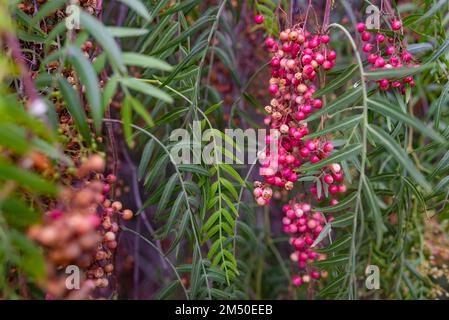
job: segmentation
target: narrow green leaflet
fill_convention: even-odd
[[[152,51],[152,55],[157,55],[166,50],[170,48],[174,47],[179,44],[193,34],[209,23],[215,21],[215,16],[204,16],[197,20],[194,25],[180,34],[179,36],[172,40],[167,43],[164,43],[164,45],[153,52]]]
[[[91,134],[89,126],[87,122],[87,118],[79,97],[77,93],[69,83],[64,78],[60,77],[58,80],[59,87],[62,95],[67,105],[68,110],[71,115],[74,119],[76,126],[86,143],[91,144]]]
[[[99,20],[87,13],[81,10],[80,16],[80,20],[81,26],[87,30],[101,45],[103,49],[107,54],[113,66],[118,69],[118,71],[125,73],[126,69],[121,57],[121,53],[120,49],[112,36],[108,32],[106,28]]]
[[[407,170],[410,175],[414,178],[416,182],[422,186],[426,191],[430,192],[431,188],[429,184],[426,180],[422,173],[418,170],[400,145],[388,134],[384,131],[378,127],[373,125],[368,126],[368,130],[370,134],[375,140],[386,148],[390,153],[399,163],[403,168]]]
[[[449,48],[449,36],[444,42],[434,53],[425,63],[425,65],[430,65],[438,59],[444,54],[446,53]]]
[[[338,131],[344,130],[349,128],[353,128],[354,126],[358,125],[362,117],[361,115],[357,115],[352,117],[347,117],[340,121],[330,126],[328,126],[324,129],[310,134],[304,137],[303,140],[313,139],[328,134],[334,133]]]
[[[132,107],[130,103],[129,99],[125,99],[121,109],[121,116],[123,124],[124,135],[127,143],[129,147],[133,147],[134,144],[132,138],[132,129],[131,125],[132,121]]]
[[[449,151],[447,151],[441,159],[436,166],[434,170],[431,174],[431,177],[434,177],[438,175],[444,171],[445,170],[449,168]]]
[[[162,300],[169,299],[175,291],[180,285],[180,284],[179,280],[174,280],[160,290],[155,296],[156,300]]]
[[[327,253],[338,252],[349,247],[352,238],[350,234],[345,234],[339,238],[334,242],[326,247],[322,248],[314,249],[315,252],[322,253]]]
[[[341,255],[336,255],[329,258],[325,260],[321,260],[313,262],[310,264],[316,267],[323,268],[330,268],[340,266],[348,263],[349,262],[349,258],[348,256],[344,254],[339,254]]]
[[[160,89],[157,88],[136,78],[121,78],[120,81],[124,86],[128,88],[145,94],[146,95],[152,96],[159,99],[169,103],[173,103],[173,98],[169,95]]]
[[[141,180],[145,174],[145,172],[147,168],[152,155],[153,155],[153,151],[155,146],[155,143],[153,139],[150,139],[145,145],[145,146],[142,153],[138,168],[138,179]]]
[[[363,185],[364,195],[366,199],[369,204],[369,209],[372,213],[375,224],[376,239],[376,243],[379,248],[381,244],[383,237],[383,232],[387,230],[384,224],[382,214],[379,205],[377,197],[370,182],[365,176],[362,181]]]
[[[449,93],[449,82],[447,82],[443,88],[442,87],[441,93],[435,104],[430,108],[429,113],[434,114],[435,112],[435,127],[438,131],[439,125],[440,127],[441,112],[443,104],[447,101],[447,97]]]
[[[165,209],[172,195],[174,189],[177,183],[179,182],[177,174],[173,174],[170,178],[165,185],[162,186],[164,190],[159,201],[158,207],[156,212],[160,213],[161,211]]]
[[[143,18],[148,22],[150,21],[150,15],[145,5],[139,0],[118,0],[121,2],[125,4],[130,8],[138,15],[139,15]]]
[[[390,117],[398,121],[405,123],[414,128],[418,130],[425,135],[430,138],[442,143],[445,143],[445,139],[436,132],[431,128],[426,126],[420,121],[414,117],[402,111],[398,108],[393,105],[388,101],[384,100],[368,99],[368,107],[374,111],[380,114],[385,116]]]
[[[358,86],[350,89],[345,92],[345,93],[341,95],[336,99],[327,105],[322,107],[319,111],[315,112],[308,117],[307,120],[303,120],[302,122],[307,122],[318,119],[325,114],[331,114],[342,109],[349,108],[358,100],[362,97],[362,86]]]
[[[221,101],[213,105],[206,110],[204,112],[205,115],[207,115],[213,112],[219,108],[222,104],[223,101]]]
[[[331,225],[330,223],[327,223],[312,244],[311,247],[312,248],[316,247],[318,244],[330,234],[332,230]]]
[[[346,278],[344,274],[334,280],[326,287],[319,292],[319,295],[322,296],[327,296],[327,295],[339,290],[344,283],[344,282]]]
[[[182,164],[178,166],[178,168],[180,171],[193,172],[199,174],[203,176],[207,176],[207,177],[211,176],[211,175],[208,170],[207,170],[199,165],[191,164]]]
[[[348,195],[342,200],[340,201],[335,205],[324,207],[318,207],[314,208],[315,211],[326,212],[336,212],[351,206],[356,198],[357,197],[357,193],[353,192]]]
[[[107,32],[113,37],[121,38],[136,37],[142,36],[147,34],[150,31],[146,29],[135,28],[125,27],[117,27],[109,26],[107,27],[106,28]]]
[[[15,166],[1,159],[0,160],[0,179],[9,180],[13,180],[21,186],[29,189],[41,194],[48,195],[55,195],[58,193],[58,189],[56,185],[49,181],[45,180],[38,175],[34,173],[24,169]]]
[[[129,102],[132,107],[132,109],[144,119],[147,125],[147,126],[152,127],[154,126],[154,122],[150,114],[145,108],[138,100],[131,96],[126,96],[125,100],[126,99],[130,101]]]
[[[165,71],[171,71],[172,67],[164,61],[157,58],[152,57],[132,52],[126,52],[122,54],[123,60],[126,65],[132,66],[136,66],[153,69],[157,69]]]
[[[428,64],[424,64],[418,67],[409,67],[390,69],[384,69],[365,72],[365,77],[369,80],[379,80],[385,78],[401,78],[413,75],[424,71],[434,66],[429,63]]]
[[[344,85],[348,83],[348,82],[354,74],[357,69],[358,69],[358,65],[354,64],[345,70],[335,79],[326,84],[324,87],[316,91],[313,95],[314,98],[320,97],[330,92],[332,92]]]
[[[354,213],[352,212],[347,212],[347,213],[340,215],[334,218],[331,223],[332,227],[337,228],[341,228],[349,226],[352,224],[354,217]]]
[[[95,71],[92,65],[78,48],[73,46],[70,46],[67,51],[67,55],[68,59],[75,69],[81,80],[81,84],[86,88],[86,93],[87,99],[89,103],[89,109],[93,119],[95,128],[98,134],[100,132],[102,124],[103,113],[102,100],[100,90],[99,82]]]
[[[447,0],[440,0],[434,4],[431,8],[417,20],[413,23],[416,23],[421,22],[431,17],[441,10],[445,5],[447,8]]]
[[[222,169],[235,179],[238,182],[243,186],[245,186],[245,184],[243,180],[237,171],[228,164],[219,164],[220,169]]]

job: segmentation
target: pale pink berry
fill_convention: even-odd
[[[258,197],[256,200],[257,204],[261,206],[264,206],[267,202],[266,200],[261,197]]]

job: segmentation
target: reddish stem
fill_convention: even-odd
[[[328,28],[329,24],[330,17],[330,13],[332,4],[332,0],[326,0],[326,4],[325,9],[323,23],[323,32],[326,32]]]
[[[311,8],[312,4],[310,3],[313,1],[309,0],[308,5],[306,12],[306,13],[303,26],[303,32],[305,32],[306,28],[307,21],[309,12]]]
[[[392,7],[391,2],[390,0],[384,0],[383,3],[385,7],[386,11],[388,15],[394,17],[395,15],[395,13]]]

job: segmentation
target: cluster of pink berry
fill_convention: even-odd
[[[393,32],[393,36],[387,36],[380,31],[368,30],[364,23],[358,23],[356,27],[357,31],[360,33],[361,39],[364,43],[361,50],[368,55],[367,60],[371,65],[370,70],[410,67],[418,67],[419,65],[415,63],[412,54],[405,49],[400,38],[400,33],[402,29],[402,23],[398,20],[393,20],[391,23],[391,28]],[[391,88],[397,88],[404,94],[406,85],[413,87],[415,83],[412,76],[407,76],[402,81],[398,79],[390,79],[384,78],[377,81],[380,89],[385,91]]]
[[[317,78],[320,69],[326,71],[332,69],[337,55],[335,51],[328,48],[330,37],[326,34],[311,34],[298,26],[281,31],[278,42],[269,36],[265,41],[268,51],[274,53],[270,63],[272,67],[268,90],[272,98],[265,110],[268,114],[263,123],[271,127],[272,133],[266,137],[267,149],[258,155],[262,163],[260,170],[263,181],[254,181],[254,195],[259,206],[269,204],[272,198],[281,199],[280,192],[273,192],[272,187],[278,187],[285,193],[293,189],[294,183],[298,180],[301,165],[307,162],[314,164],[330,156],[335,146],[323,137],[307,140],[306,136],[311,133],[308,125],[305,121],[312,112],[323,107],[323,100],[312,97],[316,90],[314,82]],[[324,218],[320,213],[311,212],[311,205],[307,203],[286,205],[283,208],[286,215],[283,220],[285,232],[292,235],[291,243],[295,250],[291,257],[292,261],[297,261],[300,270],[305,270],[308,263],[322,257],[309,248],[323,228]],[[338,204],[337,193],[346,193],[346,186],[342,183],[344,176],[340,165],[335,163],[322,167],[315,176],[321,181],[320,185],[313,184],[307,192],[299,195],[303,200],[308,196],[313,200],[320,202],[327,196],[332,197],[328,205]],[[297,285],[320,277],[320,273],[313,269],[301,275],[294,276],[293,283]],[[272,152],[274,144],[276,152]]]
[[[294,203],[285,204],[282,209],[285,215],[282,220],[284,232],[291,235],[289,242],[294,251],[290,256],[290,260],[298,265],[301,274],[293,276],[293,282],[297,287],[304,283],[308,283],[312,279],[318,279],[321,277],[327,277],[327,273],[324,269],[321,273],[313,268],[308,268],[308,263],[313,261],[326,259],[326,255],[317,253],[310,248],[324,227],[325,219],[321,212],[313,212],[310,203]],[[332,221],[332,216],[327,220]]]
[[[86,273],[89,279],[95,279],[95,283],[96,287],[103,288],[108,286],[109,282],[108,278],[112,273],[114,269],[113,261],[114,259],[114,252],[118,246],[117,239],[119,230],[118,219],[120,216],[125,220],[130,220],[133,216],[133,212],[128,209],[123,210],[123,204],[119,201],[112,201],[108,196],[111,192],[112,186],[117,182],[117,177],[112,174],[108,174],[104,180],[102,187],[103,198],[101,200],[100,205],[97,211],[100,215],[101,223],[97,228],[97,233],[101,235],[102,241],[96,247],[95,257],[92,261]],[[99,179],[104,178],[100,176]]]
[[[296,27],[281,32],[279,43],[269,36],[265,42],[269,51],[274,52],[274,56],[271,60],[271,77],[268,89],[273,98],[265,110],[269,115],[264,119],[265,124],[274,129],[277,134],[271,134],[266,137],[267,145],[276,144],[277,153],[271,153],[271,147],[259,155],[262,161],[260,173],[264,179],[264,183],[256,181],[254,194],[259,205],[264,205],[269,203],[273,193],[269,185],[291,190],[298,177],[296,170],[305,162],[316,163],[329,156],[334,147],[332,143],[322,138],[304,141],[303,138],[310,133],[307,123],[301,123],[316,109],[320,109],[323,105],[322,100],[311,97],[317,89],[313,82],[317,76],[318,69],[330,70],[333,66],[337,55],[335,51],[328,49],[329,35],[312,35],[308,32]],[[334,194],[339,191],[331,181],[329,193]],[[331,175],[326,175],[326,181],[330,181]],[[338,175],[336,181],[341,181]]]
[[[59,197],[45,215],[41,222],[30,227],[27,233],[29,238],[39,243],[44,249],[46,258],[48,283],[46,285],[47,299],[73,298],[79,299],[88,297],[95,287],[106,287],[109,283],[107,277],[114,271],[113,262],[114,251],[117,247],[117,237],[119,230],[118,217],[128,220],[133,217],[133,212],[128,209],[123,210],[121,202],[111,200],[111,188],[118,181],[114,174],[103,175],[106,165],[105,160],[99,155],[91,155],[76,171],[77,180],[73,187],[67,187],[62,190]],[[67,275],[63,271],[68,265],[76,265],[86,272],[83,276],[81,290],[70,291],[66,286]]]

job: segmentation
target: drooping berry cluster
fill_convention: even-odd
[[[95,279],[95,285],[100,288],[106,288],[109,284],[108,276],[111,276],[114,269],[113,259],[115,251],[117,247],[117,235],[119,231],[118,218],[120,216],[125,220],[130,220],[133,216],[133,212],[128,209],[122,210],[123,206],[121,202],[115,201],[105,198],[101,205],[99,212],[101,219],[101,224],[97,231],[102,237],[102,241],[98,245],[96,249],[95,256],[92,263],[89,267],[87,274],[88,279],[89,278]],[[110,173],[106,178],[106,183],[103,187],[103,193],[107,196],[111,191],[111,187],[116,181],[116,177]]]
[[[293,248],[293,252],[290,256],[290,260],[298,265],[300,273],[293,277],[293,282],[297,287],[303,283],[307,283],[312,279],[318,279],[321,277],[327,277],[326,271],[320,272],[314,268],[308,268],[308,263],[313,261],[326,259],[326,255],[313,251],[311,247],[324,227],[325,219],[322,213],[318,212],[313,212],[310,204],[304,202],[300,203],[292,202],[290,204],[286,204],[282,207],[285,217],[282,219],[284,232],[290,235],[289,243]],[[332,221],[332,217],[328,217],[328,221]],[[320,244],[315,247],[319,248]]]
[[[268,204],[275,193],[271,187],[277,187],[286,192],[294,189],[294,184],[300,177],[301,166],[305,163],[318,163],[323,159],[329,157],[334,148],[333,144],[324,137],[310,139],[306,137],[312,132],[306,120],[313,111],[324,107],[321,99],[313,97],[317,86],[313,83],[317,80],[320,69],[324,72],[333,68],[337,54],[328,47],[330,37],[326,34],[312,34],[301,28],[295,26],[280,32],[279,43],[269,36],[265,42],[267,49],[274,54],[271,60],[271,76],[268,89],[272,99],[265,109],[268,115],[263,122],[275,131],[266,137],[266,145],[276,145],[277,152],[272,152],[271,146],[258,155],[262,163],[260,170],[263,181],[255,181],[254,195],[259,206]],[[326,197],[332,198],[328,204],[333,205],[338,204],[337,193],[346,193],[346,186],[342,183],[344,176],[340,165],[335,163],[319,169],[316,177],[321,183],[311,185],[309,191],[300,194],[301,203],[292,203],[284,206],[284,231],[292,236],[291,243],[295,250],[291,257],[298,265],[301,271],[293,280],[294,284],[298,285],[311,279],[319,279],[319,272],[313,269],[306,272],[308,262],[313,261],[320,256],[309,248],[323,228],[324,217],[319,213],[310,213],[311,205],[303,201],[307,197],[320,203]]]
[[[104,287],[108,285],[106,276],[113,271],[112,252],[117,247],[116,236],[119,229],[118,224],[110,219],[113,215],[119,213],[125,219],[130,219],[133,215],[130,210],[122,210],[121,202],[111,202],[108,198],[112,185],[116,180],[115,175],[109,175],[105,178],[102,173],[105,169],[105,161],[100,155],[93,155],[84,162],[78,169],[76,173],[79,180],[73,187],[67,187],[62,191],[58,200],[46,214],[42,222],[31,226],[28,232],[29,238],[38,242],[45,250],[49,280],[46,286],[47,298],[86,298],[95,287]],[[83,277],[84,281],[79,291],[70,290],[66,285],[67,274],[63,271],[70,265],[74,265],[83,270],[88,270],[86,278],[96,278],[95,283]],[[103,259],[98,258],[100,250],[104,253]],[[94,276],[91,271],[95,270]]]
[[[358,23],[356,27],[363,43],[362,50],[367,56],[367,60],[370,65],[370,70],[387,69],[410,67],[418,67],[419,65],[414,59],[411,53],[406,50],[401,39],[402,24],[400,20],[393,19],[390,24],[392,35],[388,36],[378,30],[368,30],[364,23]],[[377,81],[380,89],[385,91],[391,88],[397,88],[404,94],[407,85],[413,87],[415,84],[412,76],[408,76],[403,79],[384,78]]]

